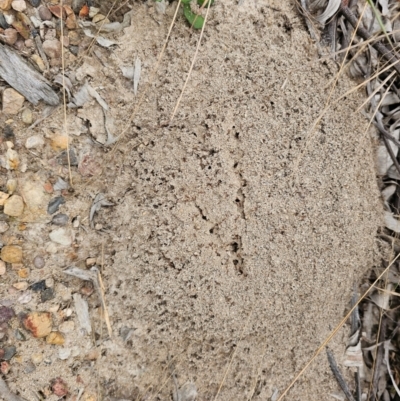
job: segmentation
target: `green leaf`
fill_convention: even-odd
[[[195,14],[191,11],[190,4],[185,4],[184,7],[184,16],[185,16],[187,20],[194,29],[202,29],[202,28],[204,24],[204,18],[200,15]]]
[[[208,7],[209,2],[211,7],[214,4],[215,0],[209,0],[205,6]],[[197,0],[197,2],[201,7],[205,2],[206,0]]]

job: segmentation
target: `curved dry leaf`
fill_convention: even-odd
[[[341,2],[341,0],[329,0],[329,2],[324,12],[316,18],[321,24],[323,24],[337,12],[340,6]]]
[[[391,197],[393,196],[396,191],[397,185],[393,184],[391,185],[389,185],[386,187],[381,191],[382,197],[385,202],[388,202]]]
[[[389,310],[390,308],[390,291],[392,291],[393,287],[393,286],[390,282],[387,287],[388,292],[384,291],[379,291],[379,290],[376,292],[371,296],[371,300],[379,307],[385,310]],[[397,222],[400,224],[399,220]]]
[[[386,175],[389,169],[392,165],[393,164],[392,160],[388,151],[384,145],[380,145],[377,150],[376,153],[377,163],[376,161],[377,167],[377,173],[382,176]]]
[[[385,227],[397,233],[400,233],[400,222],[399,220],[395,218],[392,212],[385,211],[384,215]]]
[[[343,363],[344,366],[349,367],[363,367],[364,365],[364,361],[363,354],[361,346],[361,342],[359,341],[355,346],[351,346],[346,349],[345,355],[345,359]]]

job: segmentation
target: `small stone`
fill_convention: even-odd
[[[96,263],[96,258],[92,257],[90,257],[86,259],[86,265],[87,267],[91,267],[95,265]]]
[[[29,303],[32,299],[32,293],[30,291],[26,291],[18,298],[18,302],[21,304],[25,304]]]
[[[25,143],[25,147],[28,149],[35,148],[42,148],[45,142],[44,142],[43,138],[39,135],[34,135],[29,137],[28,137]]]
[[[52,59],[59,59],[61,54],[61,44],[59,40],[57,39],[48,39],[50,40],[45,40],[43,43],[43,49],[46,55]]]
[[[19,272],[17,273],[20,278],[25,279],[29,277],[29,270],[28,268],[24,268],[17,271]]]
[[[60,213],[56,215],[52,218],[52,219],[51,223],[58,226],[65,226],[68,222],[69,219],[67,215],[65,214]]]
[[[70,357],[71,353],[71,349],[69,348],[61,348],[59,351],[59,359],[64,360],[68,359]]]
[[[97,14],[93,17],[92,21],[93,23],[101,25],[110,23],[110,20],[103,15],[101,14]]]
[[[91,349],[87,354],[85,357],[86,361],[87,360],[93,361],[98,359],[99,357],[99,351],[96,349]]]
[[[62,345],[65,343],[65,339],[63,335],[59,332],[52,332],[47,336],[46,341],[49,344],[58,345]]]
[[[34,7],[37,8],[40,4],[41,0],[29,0],[30,4]]]
[[[64,135],[57,134],[53,136],[51,140],[51,146],[53,149],[54,150],[58,151],[62,150],[67,149],[68,143],[68,136]]]
[[[15,313],[13,309],[7,306],[0,306],[0,324],[6,323],[15,316]]]
[[[22,261],[22,248],[19,246],[11,245],[7,245],[2,248],[1,253],[1,258],[4,262],[11,263],[21,263]]]
[[[0,276],[4,275],[6,272],[6,265],[4,261],[0,260]]]
[[[63,151],[57,158],[57,160],[60,165],[64,165],[68,166],[69,164],[72,166],[77,166],[78,164],[78,159],[76,155],[75,150],[72,148],[70,148],[69,153],[69,162],[68,160],[68,156],[67,151]]]
[[[24,370],[24,372],[25,374],[29,374],[35,371],[36,370],[36,366],[31,362],[29,362],[25,365]]]
[[[60,205],[65,203],[65,200],[62,196],[58,196],[58,197],[51,199],[48,205],[47,211],[49,215],[53,214],[59,210]]]
[[[98,231],[103,229],[103,225],[99,223],[98,222],[95,226],[95,230],[99,230]]]
[[[33,25],[36,29],[40,28],[41,24],[42,24],[42,20],[39,18],[33,15],[29,17],[31,18],[30,19]],[[25,44],[26,46],[26,41]]]
[[[23,323],[26,329],[32,332],[33,336],[37,338],[42,338],[47,336],[51,333],[52,325],[52,321],[51,314],[47,312],[31,312],[23,319]]]
[[[99,13],[100,9],[101,8],[93,7],[93,6],[89,8],[89,18],[93,18],[95,15]]]
[[[0,206],[4,206],[5,202],[9,197],[10,195],[6,193],[0,191]]]
[[[22,120],[24,124],[29,125],[31,125],[33,121],[33,116],[32,112],[29,108],[25,108],[27,109],[24,109],[21,115]],[[27,141],[28,143],[28,139],[29,139],[28,137]],[[26,147],[28,148],[27,144]]]
[[[74,323],[72,320],[69,320],[64,322],[59,325],[59,331],[65,334],[68,333],[72,332],[75,328],[75,324]]]
[[[65,246],[69,246],[71,245],[73,240],[71,231],[67,229],[63,228],[58,228],[49,233],[50,240],[61,245]]]
[[[49,21],[52,19],[52,15],[50,11],[47,6],[43,5],[41,5],[38,9],[39,17],[44,21]]]
[[[66,21],[65,23],[67,27],[69,30],[73,30],[77,28],[78,27],[75,14],[71,8],[70,6],[64,5],[64,9],[67,15]]]
[[[24,268],[24,267],[23,263],[12,263],[11,265],[13,270],[16,271],[20,270],[20,269]]]
[[[18,38],[18,32],[13,28],[9,28],[5,30],[4,30],[3,34],[4,36],[4,40],[7,44],[12,45],[14,45],[16,42]]]
[[[59,377],[57,378],[52,380],[51,383],[51,388],[54,394],[59,397],[63,397],[67,395],[68,393],[68,389],[66,383]]]
[[[2,361],[0,365],[0,369],[1,373],[3,373],[5,375],[9,373],[11,367],[10,364],[6,361]]]
[[[92,294],[94,290],[93,286],[90,282],[86,282],[86,284],[81,287],[80,292],[83,295],[87,296],[87,297],[91,295]]]
[[[33,40],[32,39],[29,39],[25,40],[25,45],[27,48],[31,48],[31,49],[35,48],[35,44]]]
[[[41,72],[44,72],[46,69],[46,67],[43,61],[40,56],[39,56],[35,54],[31,56],[31,60],[35,63]]]
[[[56,254],[58,252],[58,248],[56,244],[53,242],[48,242],[46,248],[46,252],[50,254]]]
[[[96,176],[102,173],[102,169],[101,165],[89,154],[85,154],[81,159],[79,163],[78,170],[82,176],[86,177],[89,176]]]
[[[10,10],[11,8],[12,0],[0,0],[0,9],[4,11]]]
[[[9,224],[8,223],[4,221],[0,221],[0,234],[2,234],[6,232],[9,228]]]
[[[21,330],[17,329],[14,332],[14,334],[15,338],[19,341],[26,341],[27,339],[25,335]]]
[[[9,179],[6,184],[6,187],[9,194],[13,194],[15,191],[17,186],[17,182],[16,179]]]
[[[33,262],[34,267],[38,269],[42,269],[45,265],[45,261],[43,257],[39,255],[38,255],[34,257]]]
[[[4,355],[2,359],[8,361],[12,359],[12,358],[16,353],[16,347],[14,346],[8,346],[4,348]]]
[[[19,291],[25,291],[28,287],[29,286],[27,282],[16,282],[18,283],[14,283],[12,286]]]
[[[31,361],[36,365],[40,364],[43,360],[43,355],[40,353],[35,353],[31,355]]]
[[[3,111],[5,114],[9,114],[13,115],[18,114],[19,111],[22,107],[25,100],[25,99],[22,95],[12,88],[8,88],[3,91]]]
[[[13,149],[9,148],[6,153],[6,168],[9,170],[13,170],[17,169],[20,163],[20,161],[18,153]]]
[[[49,288],[53,288],[55,283],[55,282],[53,277],[49,277],[47,278],[46,278],[45,282],[47,287]]]
[[[69,42],[71,46],[77,46],[80,44],[81,38],[81,37],[78,31],[70,31],[68,32]],[[73,54],[75,54],[74,52]]]
[[[35,283],[31,285],[31,290],[35,292],[39,292],[43,291],[47,288],[46,285],[45,280],[41,280],[41,281]]]
[[[13,195],[5,201],[4,206],[4,213],[9,216],[16,217],[20,216],[23,212],[24,208],[24,203],[22,197],[18,195]]]
[[[20,12],[24,12],[22,11],[26,10],[26,2],[23,0],[13,0],[11,6],[15,11]]]
[[[43,303],[54,298],[54,290],[51,288],[46,288],[41,294],[41,302],[43,302]]]
[[[62,17],[64,20],[66,16],[66,15],[65,11],[62,9],[60,5],[50,5],[52,6],[48,6],[48,8],[53,15],[60,19]]]

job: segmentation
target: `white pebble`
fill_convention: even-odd
[[[27,138],[26,142],[25,143],[25,147],[28,149],[35,148],[39,148],[43,147],[44,143],[45,143],[42,137],[38,135],[34,135],[32,136]]]

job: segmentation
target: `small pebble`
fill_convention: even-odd
[[[75,328],[75,323],[71,320],[69,320],[64,322],[59,325],[59,331],[64,334],[72,332]]]
[[[4,192],[1,192],[0,190],[0,206],[4,206],[5,202],[9,197],[10,195]]]
[[[23,324],[25,328],[31,332],[34,337],[38,338],[42,338],[47,336],[51,333],[52,325],[52,321],[51,314],[47,312],[32,312],[27,314],[23,320]]]
[[[0,0],[0,9],[4,11],[10,10],[11,8],[11,6],[12,0]]]
[[[32,112],[29,108],[25,108],[22,113],[21,116],[23,123],[27,125],[31,125],[33,121],[33,117]],[[28,143],[28,139],[29,139],[28,137],[27,141]],[[27,148],[29,147],[27,146],[26,146]]]
[[[3,34],[4,36],[4,41],[11,46],[15,44],[18,38],[18,33],[16,30],[12,28],[7,28],[9,29],[4,30]],[[14,112],[13,114],[15,114]]]
[[[87,360],[93,361],[98,359],[99,357],[99,351],[96,349],[91,349],[87,354],[85,357],[86,361]]]
[[[45,290],[46,289],[46,285],[45,280],[41,280],[41,281],[35,283],[31,285],[31,290],[35,292],[40,292]]]
[[[29,303],[32,299],[32,293],[30,291],[26,291],[18,298],[18,302],[21,304],[25,304]]]
[[[29,374],[35,371],[36,370],[36,366],[31,362],[28,362],[24,368],[24,372],[25,374]]]
[[[58,248],[56,244],[52,242],[49,242],[46,247],[46,252],[50,254],[56,254],[58,252]]]
[[[20,291],[25,291],[28,287],[29,286],[27,282],[16,282],[18,283],[14,283],[12,286],[16,289]]]
[[[54,191],[60,191],[68,189],[69,186],[67,182],[62,179],[63,178],[58,177],[57,181],[54,183],[53,187]]]
[[[38,269],[42,269],[45,265],[45,261],[43,257],[39,255],[38,255],[34,257],[33,262],[34,267]]]
[[[24,268],[19,270],[18,271],[17,273],[20,278],[25,279],[29,277],[29,270],[28,268]]]
[[[1,250],[1,258],[4,262],[11,263],[21,263],[22,261],[22,248],[18,246],[12,245],[6,245],[8,246],[4,246]]]
[[[55,215],[52,219],[51,223],[58,226],[65,226],[68,222],[69,219],[67,215],[65,214],[60,213],[60,214]]]
[[[7,306],[0,306],[0,322],[1,324],[6,323],[8,323],[9,320],[15,316],[15,313],[13,309]]]
[[[22,11],[26,10],[26,2],[23,0],[13,0],[11,5],[14,10],[18,12],[24,12]]]
[[[65,199],[61,196],[57,196],[59,197],[54,198],[49,202],[47,210],[48,214],[53,214],[59,210],[60,205],[65,203]]]
[[[65,343],[65,339],[63,335],[59,332],[52,332],[47,336],[46,341],[49,344],[58,345],[62,345]]]
[[[52,241],[63,246],[69,246],[71,245],[73,240],[71,231],[68,229],[63,228],[59,228],[50,232],[49,236],[51,240]]]
[[[35,54],[31,56],[31,60],[35,63],[41,72],[44,72],[46,69],[46,67],[41,57]]]
[[[59,359],[64,360],[68,359],[70,357],[71,353],[71,349],[69,348],[61,348],[58,353],[59,355]]]
[[[31,361],[36,365],[40,364],[43,360],[43,355],[40,353],[35,353],[31,355]]]
[[[77,166],[78,164],[78,159],[76,155],[75,150],[72,148],[70,148],[69,152],[69,156],[70,160],[69,161],[71,166]],[[67,151],[63,151],[57,158],[57,160],[60,165],[64,165],[68,166],[68,162]]]
[[[9,216],[16,217],[20,216],[23,212],[24,208],[24,203],[22,197],[18,195],[13,195],[5,201],[4,206],[4,213]]]
[[[16,179],[9,179],[6,184],[6,186],[7,190],[10,195],[14,193],[17,187],[17,183]]]
[[[19,341],[26,341],[27,339],[25,335],[21,330],[17,329],[14,332],[14,334],[15,338]]]
[[[88,284],[83,285],[80,290],[81,294],[86,296],[90,296],[93,292],[94,290],[93,285],[89,282],[86,283]]]
[[[35,44],[33,40],[32,39],[29,39],[25,40],[25,46],[28,48],[33,48],[31,49],[35,48]]]
[[[27,138],[25,143],[25,147],[28,149],[35,148],[42,148],[45,143],[43,139],[40,135],[34,135],[32,136]]]
[[[95,15],[99,13],[100,9],[101,8],[93,7],[93,6],[89,8],[89,18],[93,18]]]
[[[16,353],[16,347],[14,346],[8,346],[4,348],[4,355],[2,359],[8,361],[12,359],[12,358]]]
[[[4,275],[6,272],[6,265],[4,261],[0,260],[0,276]]]
[[[110,20],[103,15],[101,14],[97,14],[93,17],[92,21],[93,23],[101,25],[104,24],[104,25],[110,23]]]
[[[73,45],[72,44],[69,48],[70,52],[75,56],[78,56],[79,52],[79,46]]]
[[[42,20],[41,19],[36,17],[37,16],[30,16],[30,19],[34,27],[34,28],[39,29],[42,23]],[[26,41],[25,44],[26,46]]]
[[[41,0],[29,0],[30,4],[34,7],[38,7],[40,4]]]
[[[6,232],[9,228],[8,222],[7,224],[5,221],[0,221],[0,234],[2,234]]]
[[[51,383],[51,388],[53,393],[58,397],[63,397],[67,395],[68,393],[68,388],[66,383],[59,377],[57,378],[52,380]]]
[[[81,159],[78,166],[78,170],[81,175],[85,177],[92,176],[96,176],[102,173],[102,167],[97,160],[89,154],[85,154]]]
[[[52,15],[50,11],[47,6],[43,5],[41,5],[38,9],[39,17],[44,21],[51,21],[52,17]]]
[[[43,49],[46,55],[52,59],[59,59],[61,54],[61,44],[59,40],[57,39],[48,39],[43,42]]]
[[[22,107],[25,100],[25,99],[22,95],[12,88],[8,88],[3,91],[3,113],[13,115],[18,114],[18,113]]]
[[[1,373],[3,373],[5,375],[9,373],[11,367],[10,364],[6,361],[2,361],[0,365],[0,369]]]
[[[54,290],[51,288],[46,288],[45,290],[41,292],[41,302],[43,302],[43,303],[54,298]]]
[[[54,278],[52,277],[48,277],[45,281],[47,287],[49,288],[53,288],[55,283]]]
[[[5,29],[11,28],[10,27],[10,26],[7,22],[5,18],[3,13],[0,10],[0,28]]]

